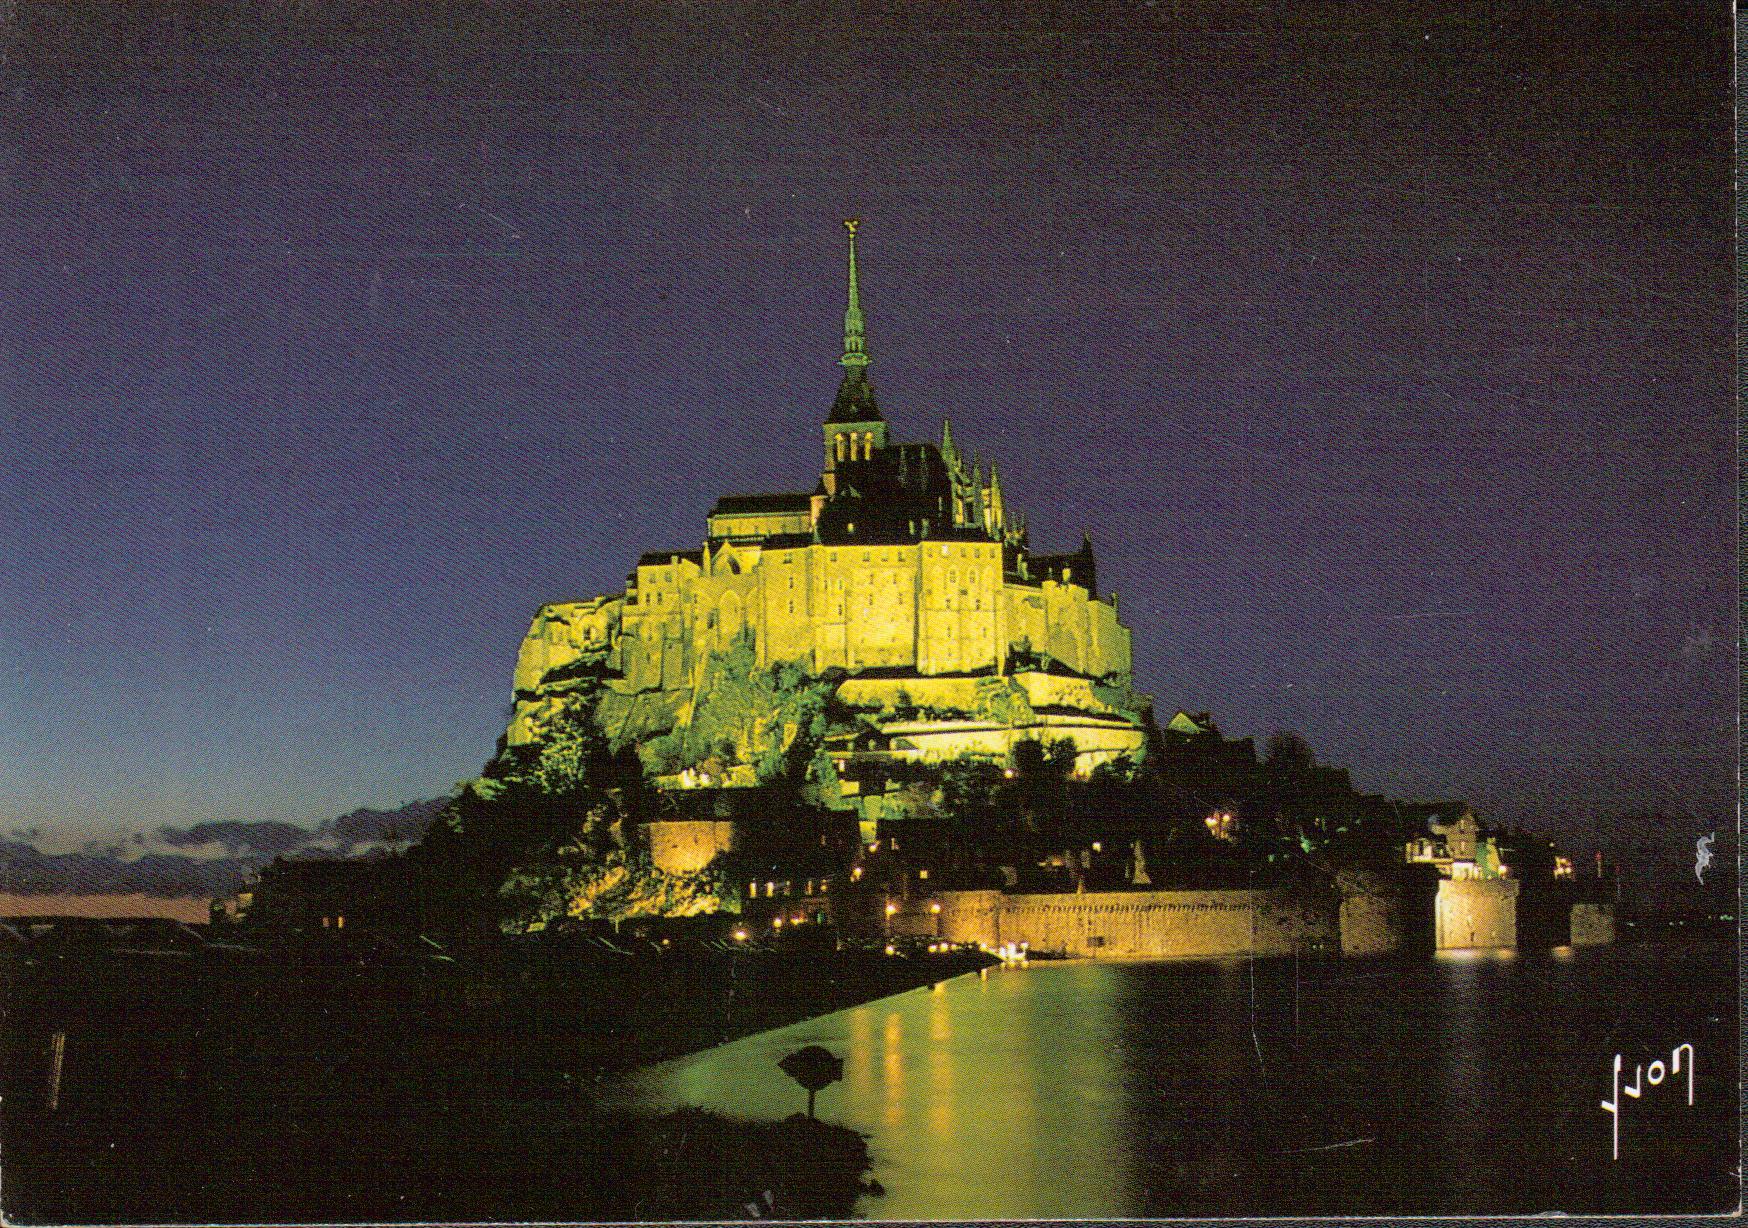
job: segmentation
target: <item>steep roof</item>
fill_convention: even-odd
[[[709,515],[760,514],[771,514],[805,512],[811,509],[811,497],[808,493],[732,494],[720,497]]]
[[[884,421],[878,407],[874,390],[865,368],[846,369],[826,424]]]
[[[664,566],[676,559],[687,561],[700,565],[702,561],[702,550],[663,550],[647,552],[641,555],[638,560],[638,566]]]
[[[840,462],[837,467],[838,490],[821,515],[818,527],[821,539],[837,545],[913,540],[920,536],[922,523],[928,521],[930,539],[951,532],[951,486],[938,449],[930,444],[902,444],[879,449],[868,459]]]

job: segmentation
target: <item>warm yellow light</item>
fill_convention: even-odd
[[[733,938],[737,941],[746,941],[749,937],[748,931],[744,929],[736,929],[733,933]]]
[[[1094,841],[1091,846],[1093,853],[1102,852],[1102,842]]]
[[[895,946],[891,944],[887,944],[885,948],[885,954],[889,956],[897,954]]]
[[[1005,779],[1014,779],[1016,774],[1013,768],[1004,769],[1003,775]]]
[[[942,912],[942,907],[940,903],[936,902],[931,904],[930,909],[931,913],[938,914]]]
[[[885,906],[885,911],[887,916],[893,916],[898,910],[897,905],[889,902]]]
[[[784,923],[784,919],[780,916],[772,918],[772,924],[773,928],[781,928]]]
[[[794,924],[803,924],[805,919],[804,915],[796,915],[791,918],[791,922]]]
[[[868,846],[868,850],[870,853],[879,851],[879,841],[878,840],[871,842]]]
[[[926,880],[928,877],[928,870],[924,869],[918,870],[918,876],[919,880]]]

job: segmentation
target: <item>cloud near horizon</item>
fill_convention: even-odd
[[[203,822],[184,829],[166,826],[116,842],[89,842],[70,852],[46,849],[41,828],[14,830],[11,839],[0,839],[0,891],[23,895],[108,894],[139,893],[156,897],[223,896],[234,892],[249,874],[277,857],[351,858],[396,849],[420,838],[449,799],[427,799],[392,810],[357,809],[312,829],[278,821],[242,822]]]

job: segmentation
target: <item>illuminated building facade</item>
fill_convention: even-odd
[[[1458,817],[1449,821],[1433,820],[1428,824],[1429,834],[1406,842],[1404,859],[1409,863],[1425,863],[1437,866],[1443,878],[1461,880],[1509,877],[1509,868],[1502,865],[1494,838],[1480,835],[1480,825],[1473,812],[1465,809]]]

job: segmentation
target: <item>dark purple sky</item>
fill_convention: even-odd
[[[1069,547],[1089,527],[1135,634],[1138,680],[1163,711],[1210,708],[1231,735],[1293,727],[1372,790],[1470,798],[1493,816],[1579,834],[1592,816],[1651,806],[1694,815],[1694,833],[1734,825],[1734,592],[1729,17],[1725,4],[1215,5],[1149,0],[1066,21],[1043,8],[893,3],[851,20],[778,5],[336,7],[325,4],[19,6],[0,130],[1,517],[9,528],[0,597],[0,823],[105,829],[226,818],[319,819],[441,792],[481,767],[502,724],[516,644],[540,602],[615,590],[641,549],[695,544],[717,493],[809,487],[838,370],[842,216],[864,217],[865,302],[882,401],[899,437],[932,437],[950,412],[959,439],[995,461],[1042,549]]]

